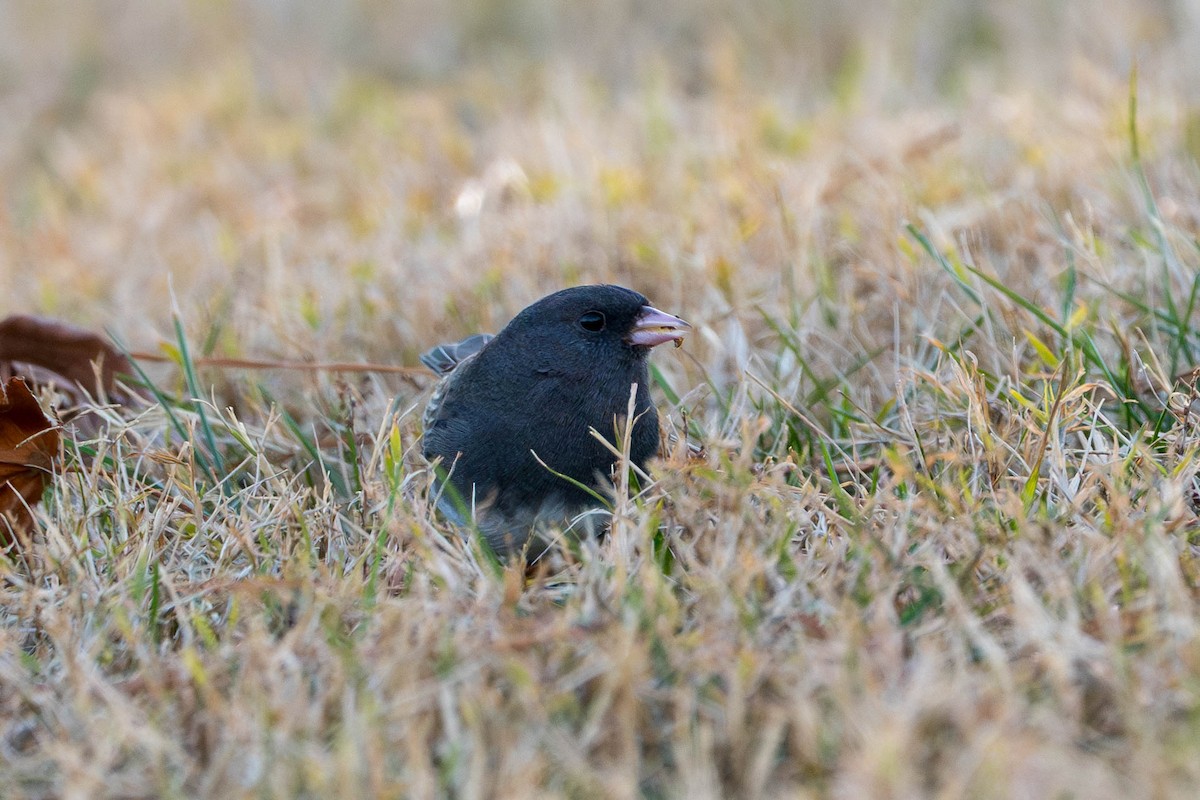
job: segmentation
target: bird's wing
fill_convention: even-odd
[[[425,364],[443,376],[434,389],[424,411],[422,419],[425,436],[429,437],[444,400],[455,384],[461,377],[467,365],[476,358],[485,345],[495,337],[490,334],[478,334],[456,343],[440,345],[428,351],[420,357]]]
[[[451,372],[467,359],[477,353],[489,342],[495,337],[491,334],[477,334],[455,343],[441,344],[420,355],[420,361],[440,375],[445,375]]]

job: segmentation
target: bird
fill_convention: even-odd
[[[647,358],[652,348],[671,341],[679,347],[691,326],[682,319],[654,308],[643,294],[614,284],[571,287],[548,295],[522,310],[496,335],[477,334],[456,343],[437,345],[420,356],[423,363],[442,377],[423,412],[423,455],[435,467],[438,510],[460,527],[477,529],[498,556],[513,555],[554,528],[599,532],[595,511],[604,505],[599,498],[611,497],[611,477],[618,458],[589,432],[593,429],[619,445],[633,384],[637,385],[629,460],[642,469],[659,448],[659,418],[650,397]],[[577,529],[569,523],[583,520]]]

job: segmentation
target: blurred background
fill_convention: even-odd
[[[444,82],[478,71],[534,91],[540,70],[569,68],[613,91],[637,87],[651,71],[696,95],[717,89],[733,68],[784,102],[807,106],[850,94],[867,103],[913,103],[958,96],[975,84],[1060,91],[1068,87],[1083,61],[1101,69],[1127,70],[1136,58],[1146,74],[1169,73],[1179,88],[1197,86],[1200,9],[1185,0],[1022,0],[1001,4],[972,0],[873,0],[850,4],[830,0],[664,1],[560,2],[529,0],[380,2],[375,0],[220,0],[169,0],[148,4],[110,0],[45,3],[16,1],[0,6],[0,78],[6,104],[23,116],[5,115],[6,129],[19,129],[40,113],[77,114],[95,91],[151,85],[196,70],[213,70],[232,59],[246,59],[267,92],[348,72],[407,86]]]
[[[653,2],[254,0],[130,2],[0,3],[0,313],[35,312],[116,330],[137,348],[160,340],[175,302],[207,354],[369,359],[410,364],[430,342],[498,326],[524,304],[558,286],[602,279],[634,284],[662,306],[712,323],[697,345],[711,370],[736,369],[769,332],[749,307],[784,318],[838,370],[880,341],[936,330],[946,277],[914,255],[903,226],[915,220],[940,244],[969,246],[981,265],[1018,265],[1051,281],[1057,273],[1053,217],[1100,223],[1130,213],[1128,86],[1137,64],[1143,154],[1169,220],[1187,230],[1195,224],[1193,167],[1200,150],[1200,10],[1184,0],[952,0]]]

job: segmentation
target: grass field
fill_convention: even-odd
[[[174,361],[143,364],[159,401],[102,411],[107,424],[64,443],[64,467],[38,509],[33,535],[0,564],[0,797],[1126,798],[1194,796],[1200,780],[1200,400],[1192,372],[1200,365],[1200,18],[1185,1],[1039,2],[579,2],[108,2],[0,5],[0,314],[34,313],[70,321]],[[683,349],[655,352],[654,394],[672,442],[603,542],[557,548],[537,565],[498,564],[431,512],[419,438],[427,374],[205,367],[211,357],[414,366],[425,347],[502,324],[548,291],[591,281],[624,283],[696,327]]]

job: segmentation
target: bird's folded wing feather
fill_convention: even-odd
[[[440,375],[445,375],[451,372],[468,358],[478,352],[495,337],[491,334],[477,334],[455,343],[441,344],[420,355],[420,361]]]
[[[461,372],[461,368],[472,360],[494,336],[490,334],[477,334],[457,343],[438,345],[420,356],[421,361],[429,367],[443,376],[441,380],[434,390],[427,404],[422,418],[425,436],[429,436],[434,423],[437,419],[443,401]]]

